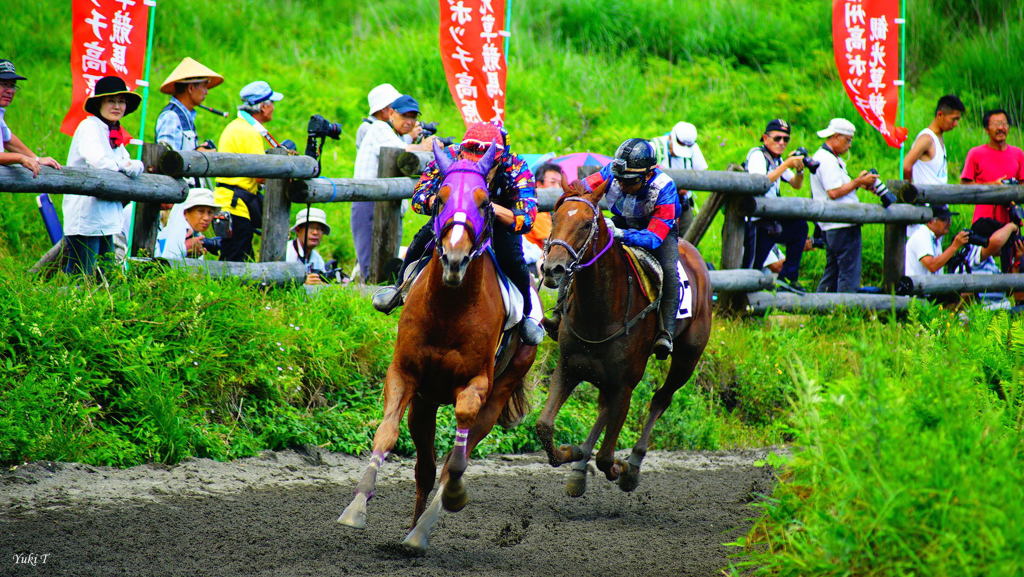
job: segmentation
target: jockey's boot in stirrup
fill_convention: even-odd
[[[655,357],[660,360],[665,360],[670,356],[673,350],[673,342],[671,334],[667,331],[663,330],[659,334],[654,343],[653,350]]]
[[[546,333],[544,329],[534,320],[528,317],[524,317],[520,323],[520,330],[523,343],[533,346],[539,345],[543,340]]]
[[[372,303],[375,309],[386,314],[390,314],[394,309],[402,303],[402,298],[401,291],[398,286],[386,286],[378,290],[372,297]]]

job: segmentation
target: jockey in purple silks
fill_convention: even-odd
[[[495,219],[491,245],[500,267],[524,297],[524,318],[519,325],[524,343],[536,345],[542,341],[545,333],[542,327],[529,317],[532,307],[530,276],[523,255],[522,236],[531,230],[537,211],[537,204],[533,177],[525,161],[509,149],[505,132],[497,126],[487,123],[475,123],[468,128],[460,144],[447,147],[446,154],[455,159],[479,160],[492,142],[499,148],[493,167],[487,178]],[[434,160],[427,165],[414,190],[412,209],[419,214],[432,214],[433,203],[444,176]],[[421,258],[434,234],[432,217],[417,234],[408,247],[398,278],[400,284],[407,267]],[[389,313],[401,303],[401,292],[398,286],[382,288],[373,298],[373,307],[382,312]]]

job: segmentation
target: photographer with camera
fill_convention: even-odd
[[[988,143],[973,148],[968,152],[961,175],[961,184],[999,184],[1007,180],[1018,182],[1024,180],[1024,150],[1008,144],[1007,139],[1011,123],[1007,111],[1000,109],[987,111],[983,116],[983,125],[989,139]],[[1002,224],[1011,223],[1010,205],[982,205],[975,206],[972,222],[984,218],[990,218]]]
[[[215,214],[221,210],[221,206],[217,204],[211,191],[203,188],[192,188],[184,202],[173,207],[166,226],[158,233],[154,256],[158,258],[170,259],[201,258],[208,252],[215,253],[219,250],[221,241],[219,237],[207,237],[203,234],[210,228]]]
[[[223,83],[223,77],[190,57],[185,57],[164,81],[160,88],[161,92],[170,96],[170,101],[161,111],[157,118],[155,135],[156,141],[167,145],[175,151],[212,150],[206,143],[200,144],[195,121],[197,108],[206,98],[208,90]]]
[[[326,220],[326,214],[323,210],[316,208],[308,208],[300,211],[296,214],[294,226],[290,229],[296,234],[295,238],[289,241],[286,251],[286,262],[302,262],[306,267],[307,273],[305,284],[310,285],[326,284],[325,280],[321,275],[327,268],[325,261],[316,249],[321,244],[323,236],[330,235],[331,229]]]
[[[966,246],[972,237],[967,230],[958,232],[947,249],[943,250],[941,244],[942,237],[949,232],[952,215],[959,214],[950,211],[945,204],[932,207],[933,218],[915,230],[906,242],[905,257],[905,274],[909,276],[921,276],[933,274],[942,274],[943,268],[957,253],[962,247]]]
[[[216,202],[231,214],[232,234],[222,240],[221,261],[244,261],[253,259],[253,238],[262,227],[262,179],[243,177],[222,177],[217,179],[217,186],[214,191]],[[238,106],[238,117],[226,126],[221,134],[218,144],[219,152],[232,153],[264,154],[266,144],[272,147],[280,146],[264,125],[272,121],[276,105],[284,96],[276,91],[265,81],[255,81],[243,87],[239,94],[243,104]]]
[[[812,172],[811,181],[812,198],[826,202],[847,203],[860,203],[855,190],[862,188],[874,193],[878,176],[862,170],[856,178],[851,178],[841,157],[851,148],[855,127],[850,121],[842,118],[833,118],[825,129],[818,131],[816,135],[826,140],[810,159],[818,163],[817,169]],[[817,287],[818,292],[858,292],[861,280],[861,249],[862,245],[860,224],[821,222],[820,226],[825,237],[826,263],[824,274]]]
[[[355,158],[354,179],[378,179],[380,149],[387,147],[401,148],[409,151],[430,151],[434,138],[430,137],[417,144],[407,144],[404,137],[415,132],[420,111],[419,103],[412,97],[407,95],[401,95],[380,111],[387,119],[374,118],[361,141]],[[365,280],[371,268],[374,201],[352,202],[350,223],[361,277]],[[401,235],[401,224],[396,229],[396,234]]]
[[[697,129],[691,122],[679,121],[668,134],[653,138],[650,142],[655,150],[658,166],[663,169],[672,169],[704,171],[708,169],[708,165],[699,146],[696,141],[698,136]],[[683,235],[689,228],[695,217],[696,207],[694,194],[690,191],[679,189],[682,212],[679,216],[678,223],[679,234]]]
[[[785,261],[778,277],[778,281],[782,288],[804,292],[798,281],[800,264],[808,234],[808,226],[806,221],[787,219],[774,219],[751,217],[746,221],[743,268],[761,269],[767,257],[777,243],[786,244]],[[780,197],[780,181],[786,181],[793,189],[800,189],[803,183],[807,150],[801,147],[783,159],[783,155],[790,140],[791,126],[783,119],[772,119],[767,125],[761,137],[762,144],[749,150],[744,165],[748,173],[765,175],[771,182],[771,186],[766,193],[765,197]],[[812,159],[807,159],[807,163],[813,163]]]
[[[1019,272],[1020,262],[1024,254],[1024,240],[1020,238],[1018,225],[1013,223],[1002,224],[994,219],[985,217],[975,221],[969,229],[965,229],[962,233],[969,235],[969,244],[952,259],[949,267],[953,273],[968,274],[998,274],[1002,272]],[[1004,252],[1010,256],[1002,268],[996,264],[994,257]]]

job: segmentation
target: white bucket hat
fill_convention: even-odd
[[[370,90],[367,97],[369,108],[368,115],[371,116],[377,112],[387,107],[393,102],[403,95],[389,83],[385,83],[377,86]]]
[[[833,118],[825,129],[818,131],[817,135],[822,138],[827,138],[833,135],[838,134],[853,137],[855,132],[855,126],[848,120],[841,118]]]
[[[325,230],[325,235],[329,235],[331,231],[330,227],[327,223],[326,214],[323,210],[316,208],[310,208],[308,209],[303,209],[297,213],[295,223],[291,230],[294,232],[296,228],[309,222],[318,223],[324,226]]]
[[[182,209],[183,212],[197,206],[207,206],[219,211],[221,207],[214,199],[214,193],[208,189],[202,188],[191,188],[187,197],[183,204]]]

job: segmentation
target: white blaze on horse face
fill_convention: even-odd
[[[574,216],[578,210],[579,209],[573,209],[569,211],[568,212],[568,216]]]
[[[453,226],[449,242],[453,246],[457,245],[465,231],[465,227],[462,223],[466,223],[466,214],[463,212],[457,212],[452,219],[457,223],[461,223]]]

